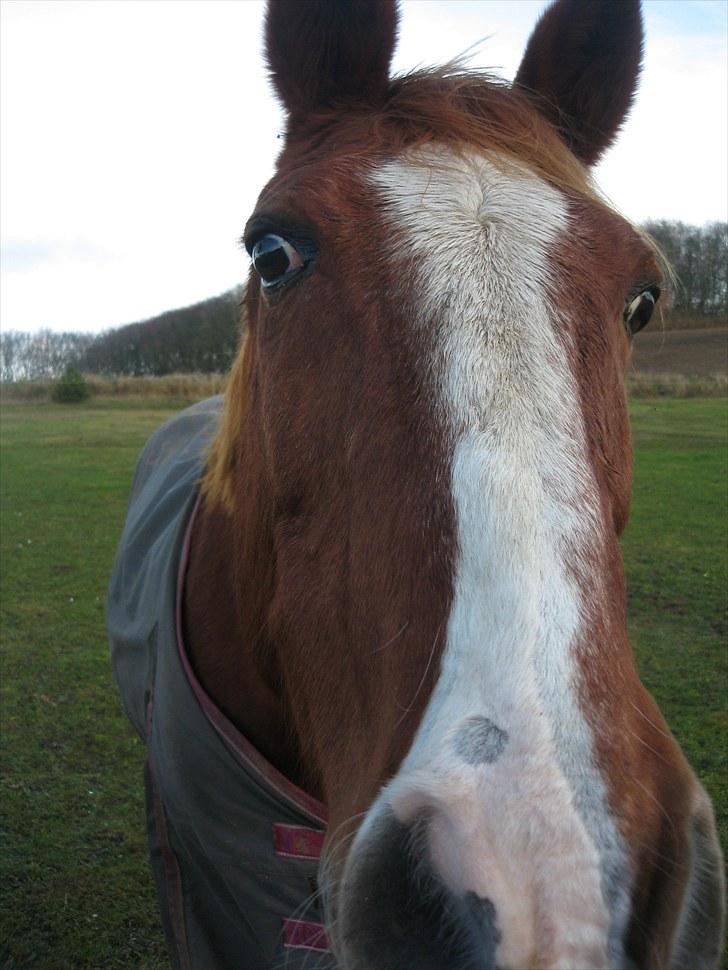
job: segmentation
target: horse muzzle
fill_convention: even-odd
[[[492,901],[471,891],[458,895],[448,888],[429,859],[427,849],[427,820],[423,818],[409,824],[402,823],[390,812],[384,812],[363,840],[357,840],[347,864],[337,898],[338,915],[332,935],[343,966],[350,970],[372,970],[377,967],[392,970],[410,970],[415,967],[425,970],[494,970],[496,948],[501,936],[496,909]]]
[[[381,798],[371,811],[355,839],[330,898],[329,915],[332,941],[339,961],[346,970],[443,970],[487,970],[534,967],[544,970],[623,965],[622,953],[616,963],[609,953],[610,918],[600,900],[576,891],[585,885],[583,872],[578,875],[568,851],[543,872],[543,851],[531,846],[524,830],[521,849],[509,847],[513,832],[488,830],[476,822],[476,813],[467,812],[469,818],[429,805],[405,817]]]

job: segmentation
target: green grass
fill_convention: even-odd
[[[725,400],[664,400],[631,402],[635,455],[635,482],[632,515],[623,543],[628,582],[630,630],[644,683],[650,688],[688,758],[715,802],[722,845],[728,846],[728,768],[725,743],[728,718],[728,411]]]
[[[124,517],[130,477],[141,443],[171,410],[122,407],[5,405],[2,410],[2,457],[0,523],[2,594],[2,742],[3,796],[0,965],[9,968],[164,967],[165,953],[147,865],[141,768],[144,753],[121,712],[110,671],[104,626],[104,603],[111,562]]]
[[[125,512],[127,491],[136,458],[145,439],[178,405],[173,401],[126,400],[71,406],[4,404],[1,412],[0,575],[2,582],[2,805],[0,966],[7,968],[158,968],[167,963],[147,862],[141,771],[144,753],[121,712],[108,661],[104,621],[106,583]],[[716,803],[724,844],[728,844],[724,732],[726,725],[726,451],[728,416],[725,400],[636,400],[632,405],[636,445],[635,492],[632,520],[624,540],[630,591],[631,628],[643,676]]]

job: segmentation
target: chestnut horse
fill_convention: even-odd
[[[186,564],[182,621],[190,664],[211,702],[280,773],[327,807],[329,825],[319,877],[332,953],[343,970],[636,967],[714,967],[719,960],[723,914],[723,869],[710,802],[638,676],[627,634],[625,582],[619,541],[631,504],[631,450],[624,382],[632,335],[647,322],[664,281],[654,247],[597,194],[589,170],[614,139],[633,99],[640,68],[643,24],[638,0],[557,0],[540,18],[512,86],[456,65],[389,78],[398,22],[395,0],[270,0],[266,24],[267,56],[274,87],[287,113],[285,145],[244,231],[253,266],[244,304],[247,330],[225,397],[222,419],[209,453]]]

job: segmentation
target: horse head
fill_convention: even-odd
[[[329,808],[330,827],[321,880],[334,952],[345,968],[710,967],[718,960],[723,912],[722,865],[710,803],[637,673],[627,634],[625,582],[618,538],[629,517],[631,449],[624,381],[632,335],[647,322],[663,286],[661,262],[650,242],[598,195],[589,170],[613,140],[633,99],[640,68],[643,28],[638,0],[558,0],[540,18],[512,86],[456,65],[389,78],[398,20],[394,0],[271,0],[265,28],[272,82],[287,113],[285,140],[274,176],[261,193],[243,236],[253,264],[245,301],[248,332],[231,377],[223,426],[213,447],[204,488],[206,507],[230,534],[239,623],[262,699],[244,727]]]

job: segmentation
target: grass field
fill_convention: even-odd
[[[141,773],[143,750],[121,713],[110,673],[104,628],[104,600],[107,579],[125,511],[126,496],[135,459],[144,440],[182,402],[96,401],[78,407],[4,403],[1,416],[0,575],[2,579],[2,841],[0,966],[7,968],[155,968],[165,966],[165,953],[147,867]],[[724,846],[728,843],[728,793],[725,758],[726,698],[726,491],[728,416],[725,399],[659,400],[636,400],[632,406],[636,445],[636,485],[632,520],[624,542],[630,588],[631,627],[643,675],[716,803]]]

